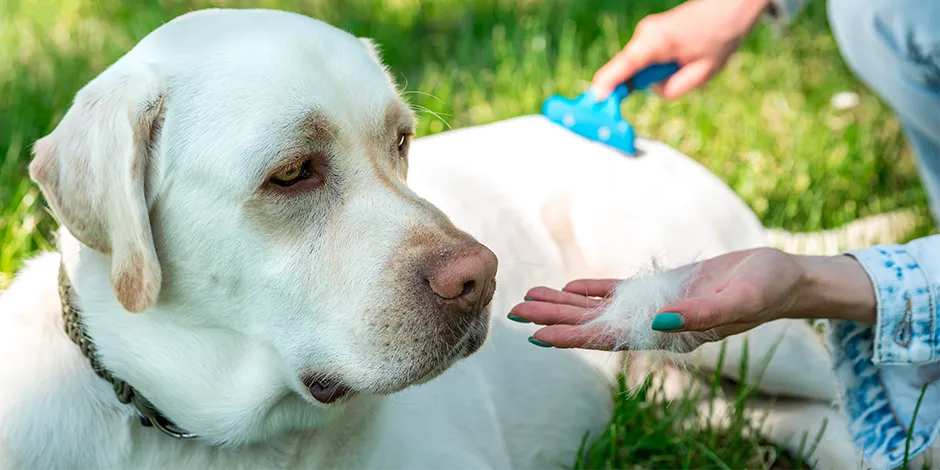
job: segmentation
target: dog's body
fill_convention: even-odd
[[[534,328],[506,320],[507,311],[534,285],[559,286],[577,277],[628,277],[656,257],[666,267],[766,243],[766,231],[744,203],[701,165],[659,143],[639,140],[640,157],[631,159],[534,116],[414,140],[407,165],[395,162],[394,141],[411,126],[372,49],[349,35],[310,19],[280,11],[199,11],[165,24],[86,89],[55,132],[38,144],[32,171],[64,226],[57,241],[61,252],[31,260],[0,299],[0,469],[67,468],[561,468],[572,464],[584,433],[600,434],[611,416],[613,379],[620,368],[620,354],[538,348],[525,341]],[[151,400],[167,417],[202,439],[179,441],[140,424],[131,405],[122,405],[64,331],[57,279],[60,262],[74,284],[79,308],[103,364]],[[806,399],[835,399],[824,350],[800,347],[766,376],[773,388]],[[261,161],[320,140],[310,171],[326,181],[298,193],[257,194],[253,177],[285,174],[264,169]],[[796,329],[791,344],[809,344],[805,324],[778,322],[756,330],[765,340],[788,324]],[[836,466],[854,457],[850,443],[834,451],[827,462]],[[339,384],[351,391],[335,402],[316,391]],[[819,425],[818,416],[797,417],[790,431]],[[496,293],[487,290],[496,266],[479,240],[499,258]],[[294,123],[313,134],[291,144]],[[98,123],[102,107],[119,122]],[[830,433],[847,442],[845,431],[830,423]],[[400,137],[397,152],[407,154],[407,137]],[[795,364],[810,372],[789,377]],[[386,130],[393,156],[384,155]]]

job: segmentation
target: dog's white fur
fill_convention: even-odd
[[[598,315],[587,323],[586,328],[597,329],[599,335],[608,335],[616,340],[615,350],[660,351],[668,354],[677,353],[687,353],[708,342],[719,340],[718,336],[712,331],[694,332],[663,333],[652,330],[650,326],[656,313],[665,306],[687,296],[689,288],[695,280],[701,264],[695,264],[684,267],[660,272],[653,264],[649,269],[619,283],[611,296],[589,313]]]
[[[640,139],[640,157],[630,159],[533,116],[416,139],[407,164],[395,150],[398,129],[413,125],[373,46],[322,22],[291,13],[260,10],[211,10],[187,14],[162,26],[84,88],[56,130],[38,143],[31,170],[63,226],[57,241],[61,251],[30,260],[0,300],[0,469],[74,468],[560,468],[571,464],[584,433],[600,434],[612,415],[611,384],[620,367],[621,354],[536,348],[525,341],[535,327],[506,321],[506,312],[534,285],[560,286],[577,277],[629,277],[654,257],[666,268],[726,252],[767,244],[767,233],[746,205],[704,167],[662,144]],[[467,319],[467,334],[489,333],[480,351],[446,341],[444,310],[420,300],[413,282],[416,252],[436,248],[439,240],[472,243],[455,226],[472,235],[499,256],[498,286],[489,313]],[[800,322],[775,322],[752,331],[751,361],[767,352],[775,336],[786,331],[783,360],[772,359],[763,388],[797,397],[796,412],[769,402],[764,407],[780,425],[769,433],[779,442],[819,425],[818,413],[835,394],[827,355]],[[120,403],[64,333],[56,282],[60,259],[73,280],[86,323],[108,370],[131,383],[176,423],[204,439],[178,442],[138,423],[130,407]],[[326,185],[290,198],[267,193],[262,182],[277,163],[300,152],[327,155]],[[337,377],[358,393],[329,406],[312,399],[299,378],[309,371]],[[822,467],[844,468],[859,463],[842,421],[828,424],[827,438],[843,445],[820,456]],[[733,374],[744,346],[730,341],[726,370]],[[716,346],[701,347],[700,365],[714,368]]]

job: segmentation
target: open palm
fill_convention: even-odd
[[[659,313],[676,315],[680,321],[672,323],[679,326],[668,331],[713,331],[721,338],[746,331],[768,321],[783,317],[794,311],[805,276],[803,268],[794,257],[776,249],[761,248],[725,254],[702,262],[699,271],[691,283],[686,297],[660,308]],[[509,318],[546,325],[533,335],[534,343],[546,346],[610,350],[616,347],[617,335],[585,324],[604,312],[603,308],[621,280],[610,279],[592,280],[586,279],[573,281],[560,290],[544,287],[533,288],[526,294],[526,300],[513,308]]]

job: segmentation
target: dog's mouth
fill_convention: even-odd
[[[461,351],[458,355],[459,358],[465,358],[477,352],[484,344],[488,336],[488,328],[484,329],[475,329],[470,331],[460,343],[457,348]]]
[[[319,402],[325,404],[331,404],[350,396],[353,392],[351,388],[334,378],[319,376],[308,375],[303,377],[302,381],[310,395]]]
[[[408,385],[418,385],[426,383],[434,379],[451,367],[457,361],[467,358],[477,352],[484,344],[488,336],[488,329],[475,329],[468,332],[451,350],[446,359],[436,366],[422,375],[416,380],[411,381]]]
[[[310,397],[322,404],[332,404],[345,401],[358,393],[366,393],[385,396],[398,392],[410,386],[423,384],[432,380],[452,366],[454,362],[468,357],[479,351],[488,337],[489,323],[485,322],[479,325],[468,327],[459,340],[445,352],[439,352],[433,355],[438,360],[431,362],[423,361],[412,364],[407,371],[403,373],[391,382],[372,387],[353,389],[333,374],[321,373],[304,373],[300,378]]]

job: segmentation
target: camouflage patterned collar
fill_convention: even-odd
[[[194,439],[196,435],[181,429],[165,417],[145,398],[126,382],[114,376],[99,362],[96,352],[94,343],[85,332],[81,317],[81,312],[75,300],[75,294],[63,263],[59,270],[59,280],[58,284],[64,324],[64,329],[67,335],[80,349],[83,355],[87,358],[92,369],[97,375],[112,385],[117,398],[120,403],[133,405],[143,426],[148,427],[153,427],[170,436],[179,439]]]

